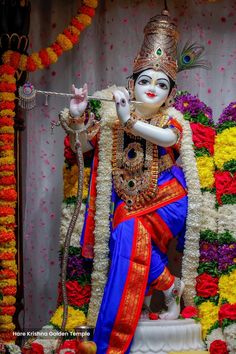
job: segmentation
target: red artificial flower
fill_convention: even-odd
[[[31,56],[29,56],[28,58],[27,56],[27,60],[26,69],[27,71],[32,72],[36,71],[37,67],[36,63],[35,62]]]
[[[17,197],[17,194],[15,190],[13,189],[4,189],[6,190],[2,189],[4,190],[0,190],[0,199],[4,200],[5,201],[16,201]]]
[[[212,156],[214,153],[214,145],[216,132],[213,128],[205,126],[200,123],[191,123],[191,127],[193,135],[193,141],[196,147],[199,148],[206,148]]]
[[[15,306],[2,306],[1,309],[1,315],[8,315],[13,316],[15,312],[16,309]]]
[[[186,318],[184,319],[196,317],[198,316],[198,312],[197,308],[196,308],[192,306],[188,306],[186,307],[182,310],[182,311],[180,315],[184,318]]]
[[[11,66],[7,64],[4,64],[0,66],[0,75],[6,74],[10,75],[14,75],[15,73],[15,69]]]
[[[224,319],[236,320],[236,304],[223,304],[220,309],[219,312],[219,321],[221,325]]]
[[[0,178],[0,185],[11,185],[16,183],[16,180],[14,175],[12,176],[5,176]]]
[[[206,273],[202,273],[204,274],[199,275],[196,279],[197,284],[196,285],[197,295],[202,297],[206,298],[217,295],[218,293],[218,278],[212,276]]]
[[[73,165],[76,164],[76,156],[75,152],[71,149],[69,136],[67,135],[64,140],[64,147],[65,145],[64,154],[65,158],[69,164]]]
[[[34,343],[34,341],[31,345],[31,349],[30,353],[33,354],[44,354],[44,349],[42,345],[38,343]]]
[[[58,56],[62,55],[63,51],[62,47],[56,42],[52,44],[51,47],[51,48],[56,54]]]
[[[77,43],[78,39],[78,35],[76,34],[71,33],[68,29],[65,29],[63,32],[66,36],[72,43],[73,44]]]
[[[2,294],[5,295],[10,295],[15,296],[16,294],[17,288],[14,286],[7,286],[3,288],[2,289]]]
[[[4,116],[6,117],[1,117],[0,122],[0,126],[12,126],[14,125],[14,121],[13,118],[9,117],[8,117]],[[3,150],[4,146],[1,146],[2,151]],[[5,151],[6,149],[6,148],[4,149]]]
[[[215,175],[216,197],[218,202],[221,206],[222,203],[221,198],[224,194],[230,195],[231,194],[236,194],[236,173],[233,174],[227,171],[221,172],[223,171],[217,171],[215,174]]]
[[[18,68],[19,60],[20,62],[21,54],[19,52],[15,52],[15,51],[11,54],[10,61],[11,66],[15,68],[16,69]]]
[[[15,92],[16,90],[16,84],[12,83],[4,82],[0,82],[0,92]]]
[[[4,206],[0,206],[0,217],[2,217],[10,215],[15,215],[15,209],[11,207]]]
[[[68,301],[69,305],[73,306],[77,306],[80,307],[88,303],[89,303],[91,294],[91,285],[87,285],[83,286],[81,285],[76,281],[67,281],[66,284],[67,293]],[[62,297],[61,284],[59,284],[59,288],[58,303],[62,303]]]
[[[8,109],[13,110],[15,109],[15,105],[14,101],[3,101],[1,102],[0,103],[0,110],[3,110]]]
[[[50,58],[46,49],[43,49],[39,51],[39,56],[44,67],[47,67],[51,64],[50,59]]]
[[[220,340],[216,340],[212,342],[209,349],[210,350],[210,354],[228,354],[227,346],[225,341]]]
[[[149,319],[152,320],[158,320],[159,316],[158,313],[150,312],[149,315]]]
[[[87,6],[85,5],[80,8],[80,13],[88,15],[90,17],[94,17],[95,13],[95,9]]]
[[[80,31],[82,31],[85,27],[85,25],[81,23],[75,18],[73,18],[71,22],[71,24],[75,27]]]
[[[57,352],[57,354],[60,354],[60,351],[63,350],[63,353],[66,354],[67,352],[64,352],[65,349],[68,349],[68,353],[68,354],[75,353],[79,353],[78,350],[78,344],[79,344],[77,340],[65,340],[60,346]]]

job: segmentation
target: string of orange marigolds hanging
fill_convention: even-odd
[[[60,33],[53,44],[34,53],[28,56],[11,50],[5,52],[2,57],[3,64],[0,67],[0,270],[0,338],[5,342],[14,342],[13,332],[15,328],[13,321],[13,317],[15,310],[17,283],[17,267],[15,258],[16,252],[16,244],[14,231],[16,226],[15,223],[15,211],[17,196],[16,188],[15,171],[14,144],[14,126],[16,91],[16,83],[15,74],[17,70],[31,72],[48,67],[52,64],[56,63],[59,57],[66,51],[70,50],[79,40],[80,33],[88,26],[90,25],[98,4],[98,0],[84,0],[76,15],[72,19],[68,27],[64,29],[63,33]]]

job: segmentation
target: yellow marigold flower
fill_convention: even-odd
[[[10,242],[5,243],[1,243],[1,247],[3,251],[4,252],[8,252],[10,248],[14,248],[16,246],[16,242],[15,240],[11,240]],[[8,202],[7,205],[8,206],[10,206]],[[1,207],[1,203],[0,201],[0,205]]]
[[[15,159],[11,157],[4,157],[0,158],[0,165],[10,164],[14,164],[15,163]]]
[[[26,71],[27,63],[27,56],[23,54],[20,56],[20,58],[18,66],[20,70],[25,71]]]
[[[209,301],[205,302],[203,302],[198,308],[199,310],[199,314],[200,320],[202,327],[203,338],[205,338],[207,334],[207,332],[218,319],[218,312],[219,308],[213,303]]]
[[[6,150],[4,151],[1,152],[1,157],[14,157],[14,150]]]
[[[235,287],[236,281],[236,269],[229,274],[223,275],[222,275],[219,280],[219,287],[220,301],[224,299],[227,299],[230,304],[232,304],[236,303],[236,285]]]
[[[213,158],[211,157],[205,156],[201,156],[196,159],[198,171],[201,187],[202,188],[212,188],[214,185],[214,165]]]
[[[2,288],[6,286],[14,286],[18,285],[16,283],[16,279],[3,279],[5,280],[0,280],[0,288]]]
[[[236,127],[231,127],[233,128],[225,129],[220,135],[219,133],[216,137],[214,151],[215,151],[214,156],[214,160],[216,165],[219,169],[223,169],[223,167],[224,163],[236,158]]]
[[[67,198],[78,195],[77,194],[78,178],[78,167],[77,165],[73,165],[71,169],[67,169],[65,165],[63,173],[64,179],[64,197]]]
[[[86,318],[83,312],[79,310],[75,309],[71,306],[68,306],[68,318],[66,326],[66,331],[72,331],[77,327],[86,324]],[[52,317],[50,321],[52,324],[61,328],[63,317],[63,306],[59,306]]]
[[[44,67],[38,53],[33,53],[30,55],[31,57],[34,61],[37,67],[37,68],[41,69],[45,68]]]
[[[4,127],[0,127],[0,133],[1,133],[5,134],[3,133],[12,134],[14,133],[14,128],[10,126],[2,126]]]
[[[12,83],[11,84],[13,83],[14,85],[16,82],[16,80],[14,76],[6,74],[4,74],[0,76],[1,83],[2,82]]]
[[[0,199],[0,206],[1,206],[15,207],[16,206],[16,202],[1,201]],[[0,178],[2,176],[0,173]]]
[[[12,316],[6,315],[0,315],[0,324],[8,324],[12,323]]]
[[[0,223],[3,224],[8,225],[6,224],[11,224],[15,223],[15,216],[7,216],[5,217],[0,217]]]
[[[4,64],[10,64],[10,59],[13,52],[14,51],[8,50],[10,51],[6,51],[2,56],[2,59]]]
[[[16,254],[17,251],[15,247],[8,248],[7,250],[4,248],[0,247],[0,253],[4,253],[7,252],[11,253]]]
[[[9,269],[15,271],[13,272],[17,272],[17,268],[16,261],[14,260],[4,260],[0,262],[0,265],[5,269]]]
[[[1,324],[0,327],[0,332],[3,331],[3,332],[6,331],[13,331],[15,329],[15,325],[12,323],[8,323],[10,324]]]
[[[0,300],[0,306],[10,306],[15,304],[16,302],[16,298],[14,296],[8,295],[10,296],[3,296],[3,298],[4,299]]]
[[[76,19],[81,23],[85,25],[86,27],[90,25],[92,21],[91,17],[85,14],[78,14],[80,15],[76,16]]]
[[[73,34],[75,34],[79,36],[80,32],[75,26],[71,25],[69,27],[68,25],[68,30]]]
[[[84,0],[84,4],[87,6],[94,8],[96,8],[98,5],[98,1],[96,0]]]
[[[72,42],[63,34],[59,34],[56,39],[56,40],[62,48],[65,51],[70,50],[73,46]]]
[[[13,111],[9,109],[5,109],[0,111],[0,116],[8,116],[15,117],[15,114],[17,114]]]
[[[0,100],[5,101],[14,101],[16,97],[14,93],[10,93],[2,92],[0,94]]]
[[[58,57],[54,51],[49,47],[47,48],[46,49],[46,50],[50,59],[51,64],[52,63],[56,63],[58,59]]]

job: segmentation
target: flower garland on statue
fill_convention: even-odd
[[[95,10],[98,4],[98,0],[83,0],[83,4],[76,15],[72,20],[70,24],[62,33],[57,36],[56,40],[52,45],[29,56],[12,51],[6,51],[2,57],[3,65],[0,66],[0,263],[1,267],[0,276],[0,295],[3,297],[0,300],[0,337],[5,343],[14,340],[12,331],[16,328],[12,321],[12,317],[15,311],[16,280],[17,268],[15,258],[16,253],[14,229],[15,227],[15,207],[17,199],[15,173],[14,144],[14,136],[15,98],[16,84],[15,73],[18,69],[22,71],[32,72],[38,69],[42,69],[49,66],[57,61],[59,56],[65,51],[72,49],[74,45],[79,39],[80,32],[90,24],[92,18],[95,14]]]

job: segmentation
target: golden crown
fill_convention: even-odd
[[[144,29],[144,40],[140,51],[134,61],[133,73],[137,73],[144,70],[149,69],[153,69],[157,71],[163,71],[167,75],[174,81],[176,80],[176,76],[178,68],[177,65],[177,46],[179,35],[176,26],[170,19],[169,13],[167,10],[163,10],[162,14],[151,18],[147,24]]]

